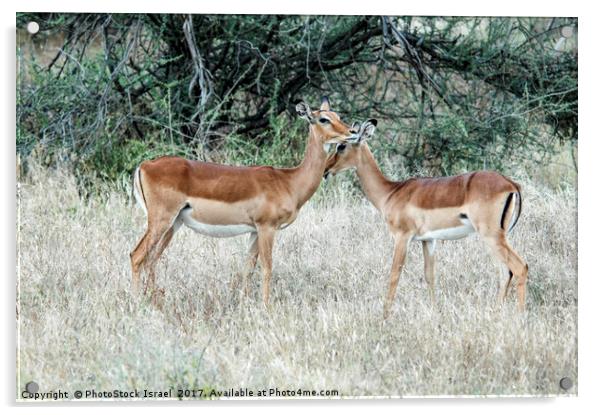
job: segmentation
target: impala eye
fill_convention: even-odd
[[[336,152],[339,153],[344,151],[346,147],[346,144],[342,143],[340,144],[338,144],[336,148]]]
[[[319,121],[321,124],[326,124],[330,123],[330,120],[326,118],[320,118]]]

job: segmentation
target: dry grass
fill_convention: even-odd
[[[183,228],[177,235],[158,268],[158,283],[166,289],[166,304],[164,312],[129,294],[129,252],[143,232],[144,216],[139,208],[129,205],[125,192],[108,191],[105,197],[83,201],[70,174],[35,169],[20,189],[18,328],[20,332],[19,386],[33,379],[41,385],[41,391],[95,388],[102,390],[144,388],[160,390],[172,387],[336,389],[344,396],[487,394],[558,394],[560,377],[577,377],[577,259],[575,190],[556,192],[540,189],[523,179],[524,214],[509,240],[529,263],[528,313],[517,315],[515,292],[501,309],[494,307],[500,270],[477,237],[441,244],[437,254],[437,306],[431,307],[423,277],[421,247],[412,244],[390,319],[382,323],[382,304],[393,244],[378,213],[362,198],[345,196],[340,186],[347,178],[328,184],[326,193],[305,206],[295,224],[279,234],[275,247],[271,310],[267,313],[260,299],[260,273],[256,272],[250,299],[230,292],[228,284],[233,274],[242,267],[247,238],[210,239]]]

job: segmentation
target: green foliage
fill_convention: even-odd
[[[159,142],[150,146],[148,142],[133,139],[125,141],[123,145],[117,150],[106,149],[99,146],[90,156],[87,163],[82,167],[82,173],[89,173],[84,169],[91,168],[90,174],[97,172],[100,177],[110,180],[117,178],[125,172],[131,172],[143,161],[167,155],[174,155],[186,157],[190,155],[183,148],[167,143]]]
[[[18,31],[17,150],[24,158],[32,153],[49,166],[67,161],[82,175],[97,175],[111,181],[129,175],[134,166],[144,159],[166,154],[180,154],[192,158],[239,164],[295,165],[302,158],[308,126],[287,116],[298,97],[316,105],[321,95],[329,95],[336,111],[348,122],[372,117],[380,119],[374,146],[384,157],[406,167],[440,175],[481,168],[509,169],[533,160],[545,166],[566,142],[577,145],[577,19],[568,18],[507,18],[331,16],[282,16],[102,14],[22,14],[17,15],[18,28],[33,20],[40,22],[41,32],[34,36]]]
[[[252,139],[239,135],[229,135],[224,142],[224,151],[225,159],[235,164],[246,165],[271,165],[283,167],[291,167],[300,162],[303,156],[308,134],[308,126],[305,121],[299,120],[292,122],[285,115],[271,118],[269,130]]]

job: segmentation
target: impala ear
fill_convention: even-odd
[[[370,119],[361,124],[359,135],[359,140],[362,141],[370,139],[373,135],[375,131],[377,123],[377,119]]]
[[[300,101],[296,103],[296,111],[298,116],[305,119],[309,122],[311,123],[313,119],[312,112],[308,104],[307,105],[304,101]]]
[[[330,105],[329,100],[327,96],[323,96],[321,102],[320,110],[323,111],[330,111]]]

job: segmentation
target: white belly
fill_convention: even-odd
[[[443,240],[454,240],[463,238],[475,232],[474,227],[470,224],[466,224],[461,226],[451,228],[447,228],[439,229],[427,232],[421,235],[415,235],[414,240],[422,241]]]
[[[244,224],[220,225],[216,225],[208,224],[197,221],[191,217],[192,209],[185,209],[179,214],[184,224],[195,231],[208,236],[217,237],[231,237],[253,232],[256,232],[256,228],[252,226]]]

